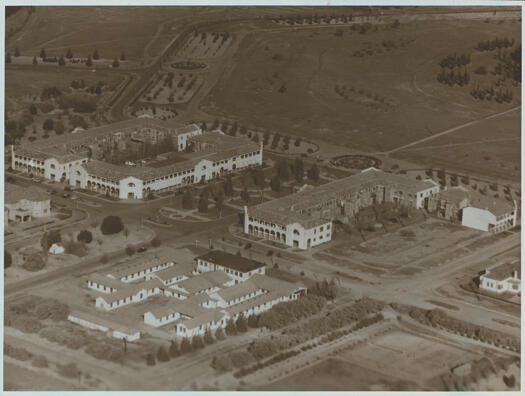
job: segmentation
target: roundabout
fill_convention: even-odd
[[[372,167],[378,168],[381,164],[381,160],[377,158],[371,156],[365,155],[341,155],[343,156],[338,156],[331,159],[330,162],[331,165],[348,169],[366,169]]]

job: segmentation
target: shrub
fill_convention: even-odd
[[[146,358],[146,362],[148,366],[152,366],[156,365],[156,363],[154,355],[151,353],[149,353]]]
[[[204,348],[204,342],[202,337],[198,335],[197,335],[193,337],[191,343],[193,351],[194,350]]]
[[[50,299],[41,302],[36,306],[35,313],[38,319],[42,320],[49,319],[55,321],[59,321],[66,320],[70,312],[69,310],[69,306],[58,301],[59,300]]]
[[[133,256],[136,252],[136,251],[135,247],[131,245],[127,245],[125,249],[126,254],[129,256]]]
[[[66,253],[74,255],[78,257],[82,257],[86,255],[87,254],[87,250],[83,242],[76,242],[72,240],[70,240],[64,243],[63,244]]]
[[[228,355],[224,355],[219,357],[215,356],[212,360],[211,365],[214,369],[220,372],[227,372],[233,370],[233,363]]]
[[[224,330],[223,329],[219,327],[218,330],[217,328],[214,335],[216,340],[224,340],[225,338]]]
[[[103,234],[105,235],[109,235],[116,234],[120,232],[124,229],[124,226],[120,217],[118,216],[113,216],[111,215],[104,218],[100,227]]]
[[[4,250],[4,268],[7,268],[11,266],[12,264],[12,258],[11,253],[6,250]]]
[[[205,333],[203,339],[204,343],[210,345],[208,344],[213,344],[215,341],[212,334],[210,330],[208,328]]]
[[[25,361],[26,361],[32,358],[32,354],[25,349],[23,348],[18,348],[8,344],[4,344],[4,353],[5,355],[18,360]]]
[[[176,342],[172,340],[170,345],[169,352],[171,357],[174,358],[180,356],[180,352],[181,353],[178,345],[177,342]]]
[[[157,360],[160,362],[166,362],[170,360],[170,356],[166,350],[167,349],[163,346],[160,346],[157,353]]]
[[[229,357],[232,363],[235,368],[240,368],[245,367],[254,362],[254,358],[251,353],[245,350],[242,350],[238,351],[230,352]]]
[[[83,242],[89,244],[93,239],[92,233],[90,231],[86,230],[81,230],[83,231],[80,231],[77,237],[77,239],[79,242]]]
[[[27,258],[23,265],[23,268],[28,271],[33,272],[39,271],[45,267],[45,261],[41,254],[35,253],[34,253],[27,257]]]
[[[161,245],[161,241],[160,240],[157,236],[155,237],[151,240],[151,246],[157,248],[155,247],[159,247]]]
[[[76,363],[70,363],[63,365],[57,364],[58,372],[61,375],[70,378],[75,378],[79,376],[80,375],[80,371],[77,366]]]
[[[188,353],[193,351],[192,343],[186,338],[182,338],[184,339],[181,341],[180,349],[181,353]]]
[[[32,363],[33,366],[43,368],[48,367],[48,362],[46,357],[42,355],[38,355],[33,358]]]

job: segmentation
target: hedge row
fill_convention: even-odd
[[[493,344],[497,346],[501,346],[519,352],[521,347],[519,339],[498,331],[457,319],[449,316],[442,310],[438,308],[430,310],[420,309],[422,308],[411,307],[409,314],[412,318],[423,324],[435,327],[440,327],[448,331],[467,337],[487,343]]]
[[[246,368],[242,368],[238,371],[234,373],[234,377],[239,378],[253,373],[263,368],[270,366],[274,364],[288,359],[313,348],[322,345],[340,338],[351,333],[352,332],[382,321],[384,319],[383,315],[380,313],[370,317],[363,319],[358,322],[350,329],[339,330],[331,332],[325,336],[317,343],[309,344],[304,346],[299,349],[280,353],[263,362],[258,362],[258,363]]]

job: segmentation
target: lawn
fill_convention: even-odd
[[[6,46],[8,51],[14,52],[15,47],[18,47],[22,55],[39,55],[40,50],[43,46],[49,55],[56,55],[65,54],[68,48],[72,49],[74,55],[85,57],[97,49],[101,57],[113,59],[124,52],[128,58],[141,58],[143,54],[143,49],[154,37],[160,23],[172,19],[183,18],[193,11],[189,9],[182,9],[177,6],[176,10],[162,7],[36,7],[36,11],[20,34],[13,36]]]
[[[480,117],[515,106],[519,96],[519,89],[515,88],[513,104],[500,104],[475,101],[470,94],[471,86],[450,88],[437,82],[436,77],[440,69],[439,60],[452,53],[472,53],[472,67],[478,66],[474,46],[480,41],[504,36],[513,37],[519,42],[520,23],[485,24],[482,20],[460,20],[456,21],[419,21],[401,24],[400,28],[380,27],[365,34],[351,31],[348,27],[278,31],[246,35],[236,55],[237,64],[232,73],[226,75],[215,87],[203,104],[204,109],[219,116],[229,115],[248,125],[255,125],[284,133],[298,135],[366,151],[381,151],[388,150]],[[394,49],[379,48],[385,40],[407,43]],[[355,56],[355,52],[365,50],[370,47],[374,49],[373,55]],[[348,100],[336,91],[336,87],[346,87]],[[336,29],[343,29],[343,35],[335,36]]]
[[[521,113],[519,109],[503,116],[484,121],[482,123],[470,126],[455,132],[397,152],[394,156],[420,163],[427,167],[454,169],[469,174],[479,174],[483,176],[515,181],[521,180],[521,141],[520,137],[521,123]]]
[[[357,365],[338,359],[328,359],[312,367],[261,388],[261,390],[268,391],[342,391],[389,390],[415,390],[414,385],[408,382],[400,380],[373,370],[366,369]]]

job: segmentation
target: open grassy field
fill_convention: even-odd
[[[395,153],[394,156],[406,159],[435,168],[453,168],[468,174],[482,173],[488,177],[492,177],[518,181],[521,179],[521,140],[520,136],[521,122],[521,113],[519,109],[503,116],[485,121],[481,124],[469,126],[455,132],[408,148]]]
[[[84,80],[86,86],[95,85],[100,81],[103,81],[114,88],[123,80],[125,74],[118,70],[98,70],[93,73],[90,69],[62,68],[48,68],[33,66],[19,68],[7,68],[5,82],[5,95],[7,104],[17,99],[26,95],[40,96],[43,88],[55,86],[63,92],[69,92],[72,80]]]
[[[23,55],[38,55],[43,46],[49,55],[56,55],[65,54],[68,48],[72,48],[73,54],[80,56],[87,56],[97,49],[102,58],[118,58],[123,51],[128,57],[133,58],[142,58],[144,48],[155,35],[159,24],[171,18],[176,19],[183,17],[192,11],[185,9],[178,9],[176,13],[161,7],[35,7],[36,10],[20,33],[12,36],[6,46],[8,51],[14,52],[16,46]]]
[[[402,381],[392,377],[373,370],[366,369],[355,364],[339,359],[328,359],[314,366],[266,386],[260,390],[271,391],[340,391],[389,390],[417,390],[413,384],[406,381]]]
[[[513,103],[476,102],[470,95],[471,86],[451,87],[440,84],[435,78],[440,70],[439,61],[451,53],[472,53],[472,69],[485,63],[484,57],[478,56],[474,48],[479,41],[506,36],[519,42],[520,24],[514,20],[501,23],[486,23],[482,20],[435,21],[429,20],[403,23],[397,29],[387,25],[377,25],[363,34],[345,27],[276,30],[246,35],[235,57],[236,65],[231,72],[225,74],[203,104],[202,108],[211,114],[232,116],[244,123],[330,142],[365,151],[386,151],[478,118],[510,108],[519,102],[519,89],[515,88]],[[395,42],[395,47],[388,49],[388,41]],[[519,129],[513,129],[514,135],[519,136]]]

